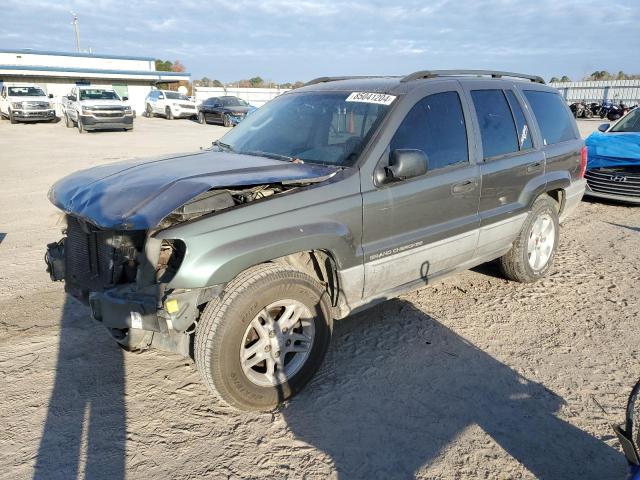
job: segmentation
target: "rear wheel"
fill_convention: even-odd
[[[559,238],[559,225],[557,207],[557,203],[547,195],[542,195],[534,202],[531,210],[523,226],[510,251],[499,259],[499,265],[504,275],[509,279],[524,283],[533,282],[545,276],[553,262],[555,255]]]
[[[296,394],[310,379],[321,364],[330,343],[332,321],[328,296],[323,287],[313,277],[287,266],[273,263],[260,265],[247,270],[228,284],[222,297],[208,304],[199,321],[195,342],[195,358],[197,367],[209,390],[227,403],[243,410],[269,410]]]

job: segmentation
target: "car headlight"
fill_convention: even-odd
[[[22,102],[12,102],[11,104],[13,108],[20,109],[23,107]]]
[[[132,112],[132,110],[130,106],[125,106],[124,109],[124,113],[127,114],[131,114]]]
[[[88,106],[82,106],[81,109],[83,113],[87,113],[92,111],[95,108]]]

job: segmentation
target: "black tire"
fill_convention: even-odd
[[[583,117],[587,119],[589,119],[593,117],[593,113],[590,108],[586,107],[583,113]]]
[[[172,111],[170,107],[166,107],[165,111],[165,115],[167,120],[174,120],[174,117]]]
[[[73,122],[65,112],[64,118],[65,122],[65,126],[68,128],[73,128],[74,125]]]
[[[80,134],[82,134],[86,133],[86,129],[84,127],[82,120],[82,119],[79,114],[77,118],[77,127]]]
[[[15,118],[13,112],[11,111],[9,111],[9,119],[11,124],[17,124],[18,122]]]
[[[518,236],[514,242],[511,249],[503,256],[499,258],[498,263],[502,272],[506,278],[522,283],[530,283],[536,281],[545,276],[552,265],[557,249],[559,238],[558,204],[552,198],[545,194],[537,198],[533,204],[531,209]],[[548,215],[553,223],[554,228],[553,237],[553,244],[548,259],[543,265],[536,269],[533,268],[530,263],[528,250],[529,240],[532,235],[535,222],[544,215]]]
[[[223,114],[223,126],[226,127],[231,127],[231,122],[228,114]]]
[[[149,118],[153,118],[154,116],[153,110],[150,104],[146,104],[145,111],[146,116]]]
[[[637,450],[640,449],[640,380],[634,387],[629,397],[626,412],[626,417],[625,430],[633,442]]]
[[[300,391],[311,378],[323,361],[330,342],[332,327],[331,311],[327,293],[320,283],[307,274],[282,264],[270,263],[256,266],[245,271],[228,284],[222,296],[207,305],[199,321],[195,336],[195,359],[197,368],[204,382],[212,393],[225,402],[241,410],[271,410]],[[270,303],[286,299],[293,299],[305,305],[313,315],[312,320],[315,330],[314,339],[305,362],[293,376],[277,386],[261,386],[251,381],[243,371],[239,355],[245,333],[259,312]]]
[[[203,112],[199,112],[197,117],[198,123],[203,124],[203,125],[207,123],[206,120],[206,118]]]

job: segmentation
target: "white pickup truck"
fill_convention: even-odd
[[[76,126],[81,134],[89,130],[112,129],[122,129],[128,131],[132,130],[134,115],[130,106],[126,103],[128,98],[119,96],[113,89],[88,86],[78,86],[73,88],[69,94],[62,99],[62,108],[65,125],[69,128]]]
[[[0,96],[0,118],[7,118],[14,124],[23,121],[37,121],[41,120],[56,121],[55,109],[55,105],[51,100],[54,95],[46,95],[43,89],[37,85],[29,84],[16,84],[4,84]]]

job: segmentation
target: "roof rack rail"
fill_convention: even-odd
[[[539,76],[529,75],[510,72],[486,70],[425,70],[412,73],[401,79],[402,84],[408,82],[415,80],[432,78],[444,76],[459,76],[463,75],[476,76],[490,76],[493,78],[497,78],[508,77],[526,79],[536,83],[545,84],[545,81]]]
[[[324,76],[326,77],[319,77],[311,80],[305,83],[304,86],[314,85],[315,84],[324,83],[343,80],[358,79],[362,79],[379,78],[384,77],[381,75],[368,75],[364,76],[344,76],[330,77]]]

